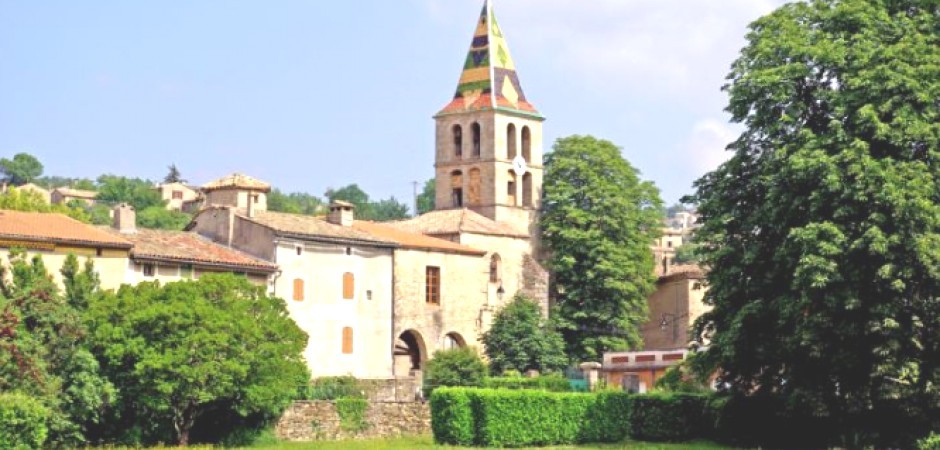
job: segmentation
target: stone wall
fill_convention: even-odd
[[[303,401],[294,403],[282,416],[276,425],[275,431],[278,438],[287,441],[310,441],[325,440],[370,439],[430,434],[430,408],[427,403],[411,402],[370,402],[366,412],[366,421],[368,425],[364,431],[352,432],[343,430],[340,417],[333,402],[327,401]]]

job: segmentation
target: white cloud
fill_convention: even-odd
[[[697,121],[694,125],[690,134],[686,139],[683,145],[683,152],[682,164],[687,165],[686,169],[693,174],[700,176],[715,169],[730,158],[731,152],[726,151],[726,147],[737,138],[740,133],[734,126],[720,120],[710,118]]]

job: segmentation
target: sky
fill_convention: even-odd
[[[300,191],[322,196],[327,189],[357,183],[375,199],[393,196],[410,205],[414,182],[433,178],[434,126],[432,118],[453,96],[483,0],[197,0],[86,0],[0,0],[0,158],[26,151],[43,161],[46,175],[93,178],[106,173],[160,180],[174,163],[191,183],[202,184],[236,171],[255,176],[287,192]],[[496,14],[507,39],[527,98],[544,114],[546,147],[560,137],[584,133],[615,142],[627,160],[658,186],[667,205],[692,192],[692,182],[727,159],[724,147],[741,131],[723,110],[728,100],[720,88],[744,41],[748,24],[782,4],[783,0],[493,0]]]

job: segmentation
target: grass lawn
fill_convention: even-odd
[[[434,445],[432,437],[425,437],[362,441],[314,442],[310,443],[287,443],[255,446],[251,449],[264,450],[403,450],[427,450],[464,449],[464,447],[455,447]],[[560,450],[678,450],[722,450],[728,448],[709,443],[691,443],[669,444],[633,442],[626,442],[618,444],[598,444],[579,446],[545,447],[541,449]]]

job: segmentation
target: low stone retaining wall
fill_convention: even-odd
[[[430,422],[430,408],[427,403],[413,402],[370,402],[365,413],[365,421],[367,425],[364,430],[352,432],[343,430],[340,417],[334,403],[329,401],[299,401],[286,410],[276,425],[275,429],[277,438],[288,441],[304,441],[387,438],[409,435],[425,435],[431,433]]]

